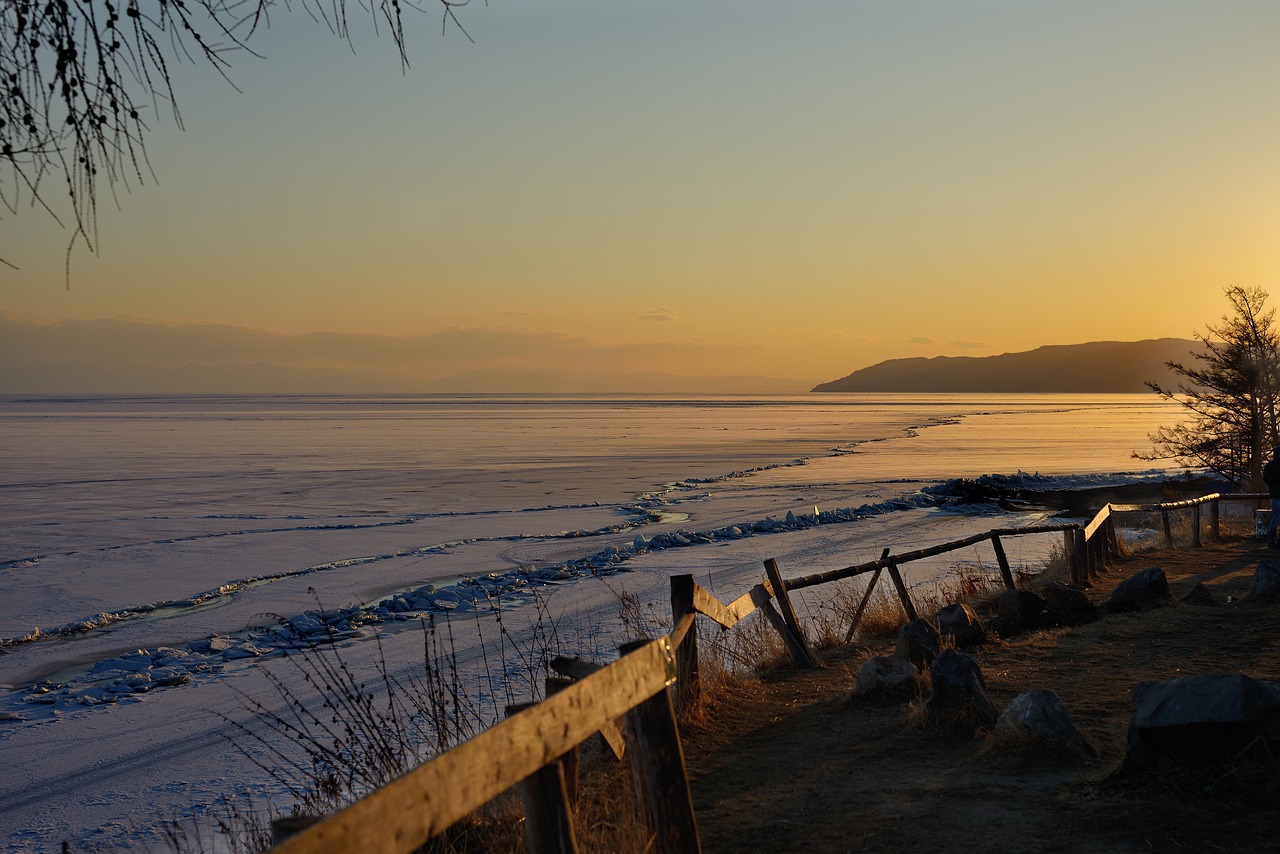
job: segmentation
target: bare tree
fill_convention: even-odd
[[[72,248],[78,239],[95,248],[98,193],[103,184],[113,192],[151,175],[143,145],[149,121],[167,111],[180,128],[183,124],[172,83],[171,65],[183,61],[202,62],[226,78],[233,54],[250,51],[249,40],[258,29],[268,25],[271,11],[300,7],[342,39],[349,39],[348,0],[157,0],[0,0],[0,181],[0,202],[13,214],[26,205],[41,207],[61,222],[53,195],[68,198]],[[404,12],[424,10],[417,0],[354,0],[378,29],[387,29],[406,68]],[[458,23],[454,11],[470,0],[423,0],[442,12],[442,27]],[[64,184],[60,190],[49,187],[51,181]]]
[[[1223,316],[1220,324],[1195,335],[1205,351],[1192,354],[1199,364],[1191,367],[1169,361],[1168,366],[1184,380],[1171,390],[1151,381],[1148,385],[1156,393],[1185,407],[1189,416],[1185,422],[1162,428],[1150,436],[1153,451],[1133,454],[1141,460],[1173,459],[1185,465],[1204,467],[1234,483],[1262,489],[1261,470],[1266,452],[1280,439],[1277,427],[1277,392],[1280,388],[1280,338],[1274,326],[1275,310],[1264,307],[1269,295],[1260,287],[1231,286],[1224,291],[1233,311]]]

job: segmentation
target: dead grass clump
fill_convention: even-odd
[[[941,737],[963,737],[970,738],[989,731],[986,721],[977,704],[973,702],[966,703],[956,710],[948,714],[940,715],[928,707],[928,695],[923,695],[910,703],[904,708],[903,719],[904,723],[908,728],[925,735]]]

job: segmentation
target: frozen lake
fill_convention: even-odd
[[[270,632],[278,616],[295,617],[318,608],[362,607],[345,658],[370,661],[376,636],[393,668],[406,673],[421,665],[422,638],[386,610],[391,599],[453,620],[460,660],[490,704],[529,697],[517,668],[496,695],[479,675],[483,622],[499,604],[512,642],[527,638],[539,617],[556,622],[555,652],[604,657],[621,641],[617,593],[633,595],[658,617],[667,617],[668,576],[687,572],[728,600],[760,580],[762,559],[776,557],[787,577],[829,569],[998,527],[1039,522],[1044,513],[961,513],[920,498],[921,491],[951,477],[1037,472],[1067,486],[1101,474],[1151,469],[1129,457],[1158,425],[1176,420],[1180,411],[1152,395],[811,395],[799,397],[134,397],[0,398],[0,710],[0,838],[10,850],[48,850],[64,839],[86,846],[142,845],[156,820],[195,816],[221,796],[247,793],[285,808],[281,787],[228,744],[221,714],[241,718],[245,696],[274,702],[264,669],[285,673]],[[134,695],[107,688],[134,667],[172,677]],[[1048,539],[1018,538],[1012,560],[1033,565],[1047,555]],[[970,556],[958,554],[930,565],[912,565],[908,581],[918,585]],[[759,524],[813,513],[816,506],[832,522],[802,530]],[[209,649],[211,637],[240,651]]]

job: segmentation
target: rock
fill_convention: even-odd
[[[1161,755],[1184,759],[1229,761],[1247,747],[1260,739],[1274,747],[1280,744],[1280,685],[1259,681],[1238,673],[1198,676],[1163,682],[1142,682],[1133,688],[1135,710],[1130,723],[1127,751],[1122,773],[1138,770],[1148,766]]]
[[[1045,584],[1043,593],[1047,613],[1054,622],[1063,625],[1078,625],[1096,620],[1098,615],[1098,608],[1090,601],[1083,591],[1051,581]]]
[[[966,649],[979,645],[986,640],[986,629],[976,613],[971,607],[962,603],[957,603],[943,608],[936,613],[935,619],[939,635],[944,638],[951,637],[956,647]]]
[[[896,655],[921,668],[927,666],[938,656],[940,648],[940,637],[933,625],[923,618],[918,618],[900,627],[897,638]]]
[[[864,663],[857,672],[855,684],[855,694],[862,696],[876,695],[883,696],[901,696],[913,693],[919,679],[919,670],[909,660],[897,655],[873,657]]]
[[[1260,561],[1256,569],[1252,588],[1249,595],[1252,598],[1273,598],[1280,595],[1280,563],[1267,559]]]
[[[1197,582],[1187,593],[1180,597],[1180,601],[1187,604],[1198,605],[1211,605],[1216,603],[1210,590],[1202,583]]]
[[[970,656],[957,650],[946,650],[937,656],[930,667],[932,690],[925,703],[925,708],[931,716],[953,722],[973,723],[986,728],[994,727],[998,717],[986,693],[985,681],[977,664]]]
[[[1135,574],[1124,580],[1113,589],[1106,608],[1110,611],[1121,611],[1138,610],[1145,604],[1169,599],[1168,581],[1165,572],[1160,567],[1151,567]]]
[[[1018,694],[1000,714],[996,724],[996,734],[1022,738],[1028,736],[1054,747],[1087,752],[1087,747],[1076,729],[1059,697],[1054,691],[1046,689],[1036,689]]]
[[[1000,618],[1023,627],[1029,624],[1045,610],[1045,600],[1031,592],[1020,590],[1003,590],[998,597],[998,613]]]

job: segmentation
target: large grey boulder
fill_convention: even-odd
[[[1256,569],[1252,588],[1249,594],[1251,598],[1272,598],[1280,596],[1280,563],[1267,559],[1260,561]]]
[[[966,649],[978,646],[986,640],[986,628],[974,610],[966,604],[958,603],[943,608],[936,613],[935,620],[939,635],[943,638],[951,638],[956,647]]]
[[[1053,750],[1071,751],[1081,753],[1091,752],[1075,727],[1062,701],[1054,691],[1046,689],[1035,689],[1018,694],[1000,714],[995,727],[996,737],[1005,737],[1006,741],[1038,743]]]
[[[930,667],[931,683],[932,690],[925,703],[925,708],[931,717],[948,723],[976,725],[989,729],[996,724],[997,716],[994,708],[986,693],[985,680],[975,660],[961,651],[948,649],[939,654]]]
[[[940,650],[940,637],[935,627],[922,617],[903,625],[899,630],[896,646],[896,654],[920,668],[927,666],[936,658]]]
[[[1280,686],[1237,673],[1198,676],[1163,682],[1142,682],[1133,688],[1135,708],[1130,725],[1124,771],[1133,771],[1145,767],[1163,754],[1185,759],[1228,761],[1246,747],[1260,740],[1275,748],[1280,746]]]
[[[1128,577],[1115,587],[1107,603],[1107,610],[1112,611],[1139,610],[1143,605],[1167,600],[1169,596],[1169,588],[1166,574],[1161,567],[1151,567]]]
[[[855,684],[855,694],[861,697],[902,698],[914,694],[916,687],[919,683],[920,673],[916,666],[906,659],[897,655],[873,657],[864,663],[857,672]]]

